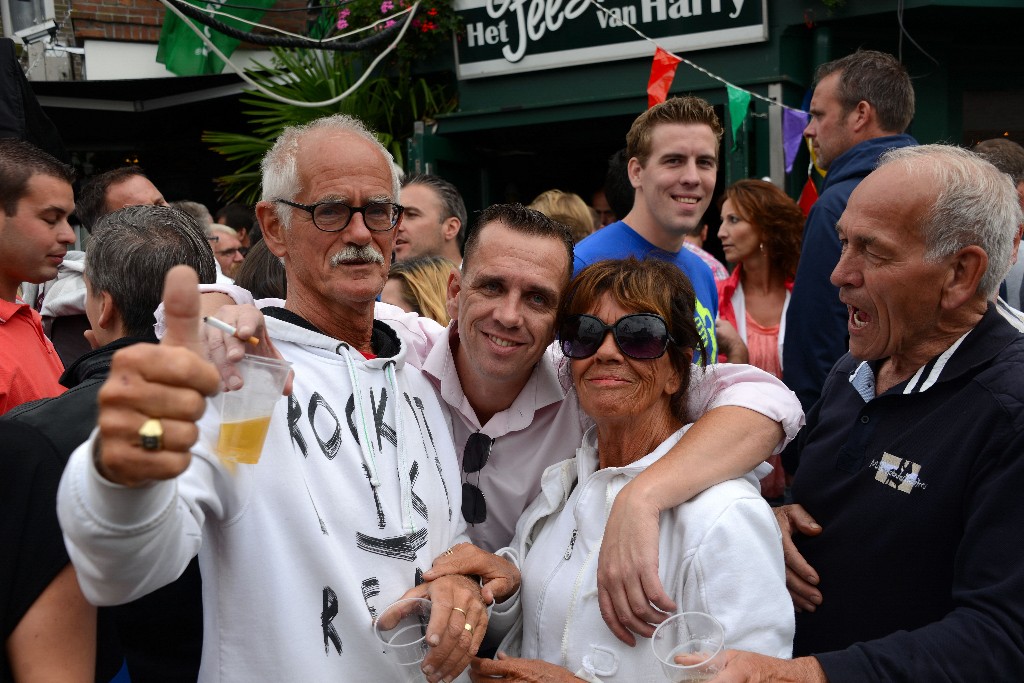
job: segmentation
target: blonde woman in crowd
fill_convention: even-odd
[[[457,266],[448,259],[438,256],[428,256],[392,264],[387,281],[381,294],[382,301],[399,307],[408,312],[413,312],[436,321],[442,325],[447,325],[450,320],[447,310],[446,301],[447,286],[450,273]]]
[[[553,219],[565,224],[570,228],[574,241],[578,242],[593,232],[595,220],[592,210],[577,194],[552,189],[538,195],[528,207],[540,212]]]

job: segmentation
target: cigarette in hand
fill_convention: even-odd
[[[205,324],[209,325],[232,336],[237,336],[237,329],[225,322],[211,316],[206,316],[203,320]],[[250,336],[247,340],[243,340],[255,346],[259,344],[260,340],[254,336]]]

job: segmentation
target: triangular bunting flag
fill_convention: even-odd
[[[673,81],[677,66],[682,60],[678,57],[658,47],[654,56],[647,90],[648,96],[648,108],[652,107],[659,103],[664,102]]]
[[[727,83],[729,117],[732,131],[733,143],[732,150],[735,151],[738,141],[738,132],[740,127],[746,118],[748,113],[751,96],[750,92],[736,87]]]
[[[809,120],[809,114],[801,111],[783,108],[783,140],[784,150],[785,172],[790,174],[798,150],[803,137],[803,131],[806,127]]]
[[[807,217],[811,208],[817,200],[819,195],[813,179],[809,173],[806,184],[805,183],[797,203],[800,208]]]

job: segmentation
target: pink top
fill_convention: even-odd
[[[778,340],[780,326],[777,324],[771,327],[766,327],[758,324],[748,312],[745,316],[746,320],[747,344],[749,356],[749,363],[781,379],[782,370],[778,352]]]

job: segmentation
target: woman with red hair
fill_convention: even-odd
[[[766,181],[749,179],[739,181],[728,188],[720,201],[722,223],[719,232],[726,260],[736,266],[728,279],[718,282],[720,318],[732,323],[748,347],[749,363],[782,378],[782,349],[785,331],[784,321],[799,257],[804,217],[798,206],[779,188]],[[769,460],[776,470],[761,481],[763,495],[770,500],[784,495],[785,477],[777,455]]]

